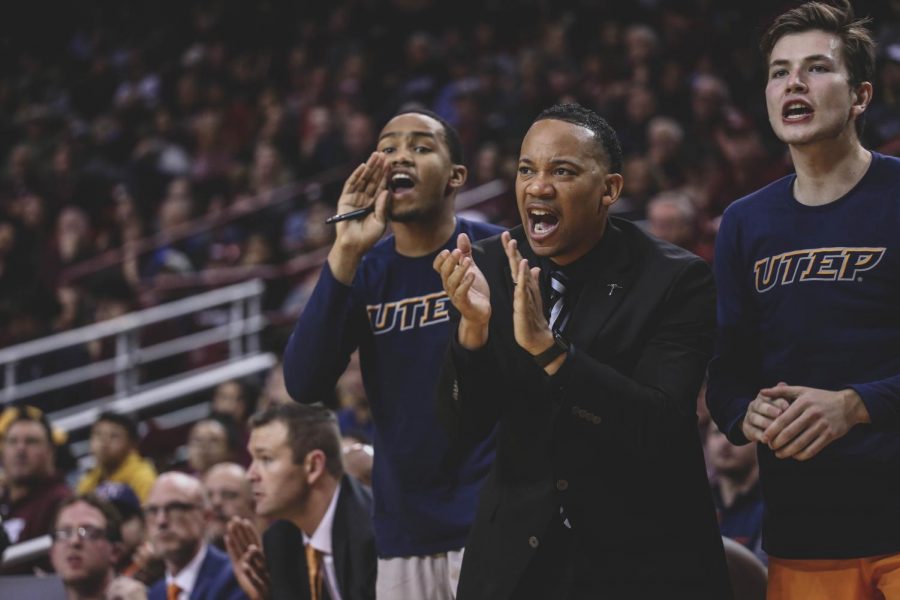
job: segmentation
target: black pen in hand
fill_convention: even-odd
[[[372,204],[366,207],[358,209],[348,212],[335,215],[330,217],[325,220],[325,224],[331,224],[347,220],[359,219],[364,217],[374,211],[374,202]]]

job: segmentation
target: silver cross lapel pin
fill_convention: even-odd
[[[608,296],[612,296],[614,292],[618,289],[625,289],[620,285],[616,283],[612,283],[607,285],[607,286],[610,290]]]

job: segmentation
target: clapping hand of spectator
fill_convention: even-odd
[[[262,549],[262,544],[260,536],[250,520],[235,516],[229,521],[225,538],[226,548],[238,583],[251,600],[266,600],[270,596],[269,577]]]
[[[122,572],[123,574],[131,577],[143,584],[149,585],[164,575],[165,569],[162,559],[156,552],[151,542],[146,541],[135,550],[132,560],[132,564]]]
[[[115,578],[107,589],[104,600],[147,600],[147,591],[145,585],[133,578],[124,576],[120,576]]]

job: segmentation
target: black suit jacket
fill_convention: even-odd
[[[336,575],[343,600],[371,600],[375,598],[375,580],[377,564],[371,513],[372,501],[371,494],[365,487],[346,474],[342,479],[341,488],[336,507],[332,529],[332,547]],[[272,600],[306,600],[311,597],[302,531],[288,521],[275,521],[263,535],[264,552],[269,570]]]
[[[584,285],[564,332],[573,347],[558,374],[550,378],[514,340],[512,316],[513,282],[499,237],[476,243],[473,257],[490,284],[492,309],[487,346],[475,352],[464,351],[453,337],[440,388],[452,392],[439,394],[440,415],[463,438],[481,435],[499,422],[496,462],[483,490],[476,519],[466,547],[459,589],[459,600],[510,598],[547,530],[565,507],[580,558],[584,556],[580,585],[596,597],[623,598],[665,597],[730,598],[723,552],[706,475],[696,421],[696,399],[711,351],[715,321],[715,292],[710,268],[696,256],[648,236],[629,222],[612,218],[602,241],[602,265]],[[525,258],[538,265],[521,227],[511,232]]]

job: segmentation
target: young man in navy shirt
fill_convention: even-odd
[[[449,303],[431,263],[440,250],[453,247],[459,233],[479,240],[500,232],[497,227],[455,217],[454,199],[466,180],[459,137],[453,128],[432,112],[415,110],[398,114],[381,131],[376,152],[349,177],[337,204],[339,214],[374,205],[374,210],[362,218],[337,222],[337,236],[316,287],[293,332],[284,354],[285,384],[294,400],[313,403],[330,393],[354,350],[359,349],[364,383],[375,425],[373,483],[375,540],[379,556],[376,596],[388,598],[451,598],[455,595],[461,552],[472,521],[481,483],[493,459],[493,437],[463,447],[453,444],[437,422],[435,392],[449,333]],[[389,223],[392,235],[382,240]]]
[[[779,16],[761,43],[768,65],[766,98],[770,123],[777,136],[788,145],[796,172],[732,204],[725,213],[718,236],[715,266],[718,291],[718,339],[706,397],[714,420],[733,443],[757,442],[765,506],[762,547],[770,554],[768,598],[900,598],[900,415],[900,160],[865,150],[859,138],[862,117],[872,97],[874,46],[863,21],[855,20],[850,6],[810,2]]]

